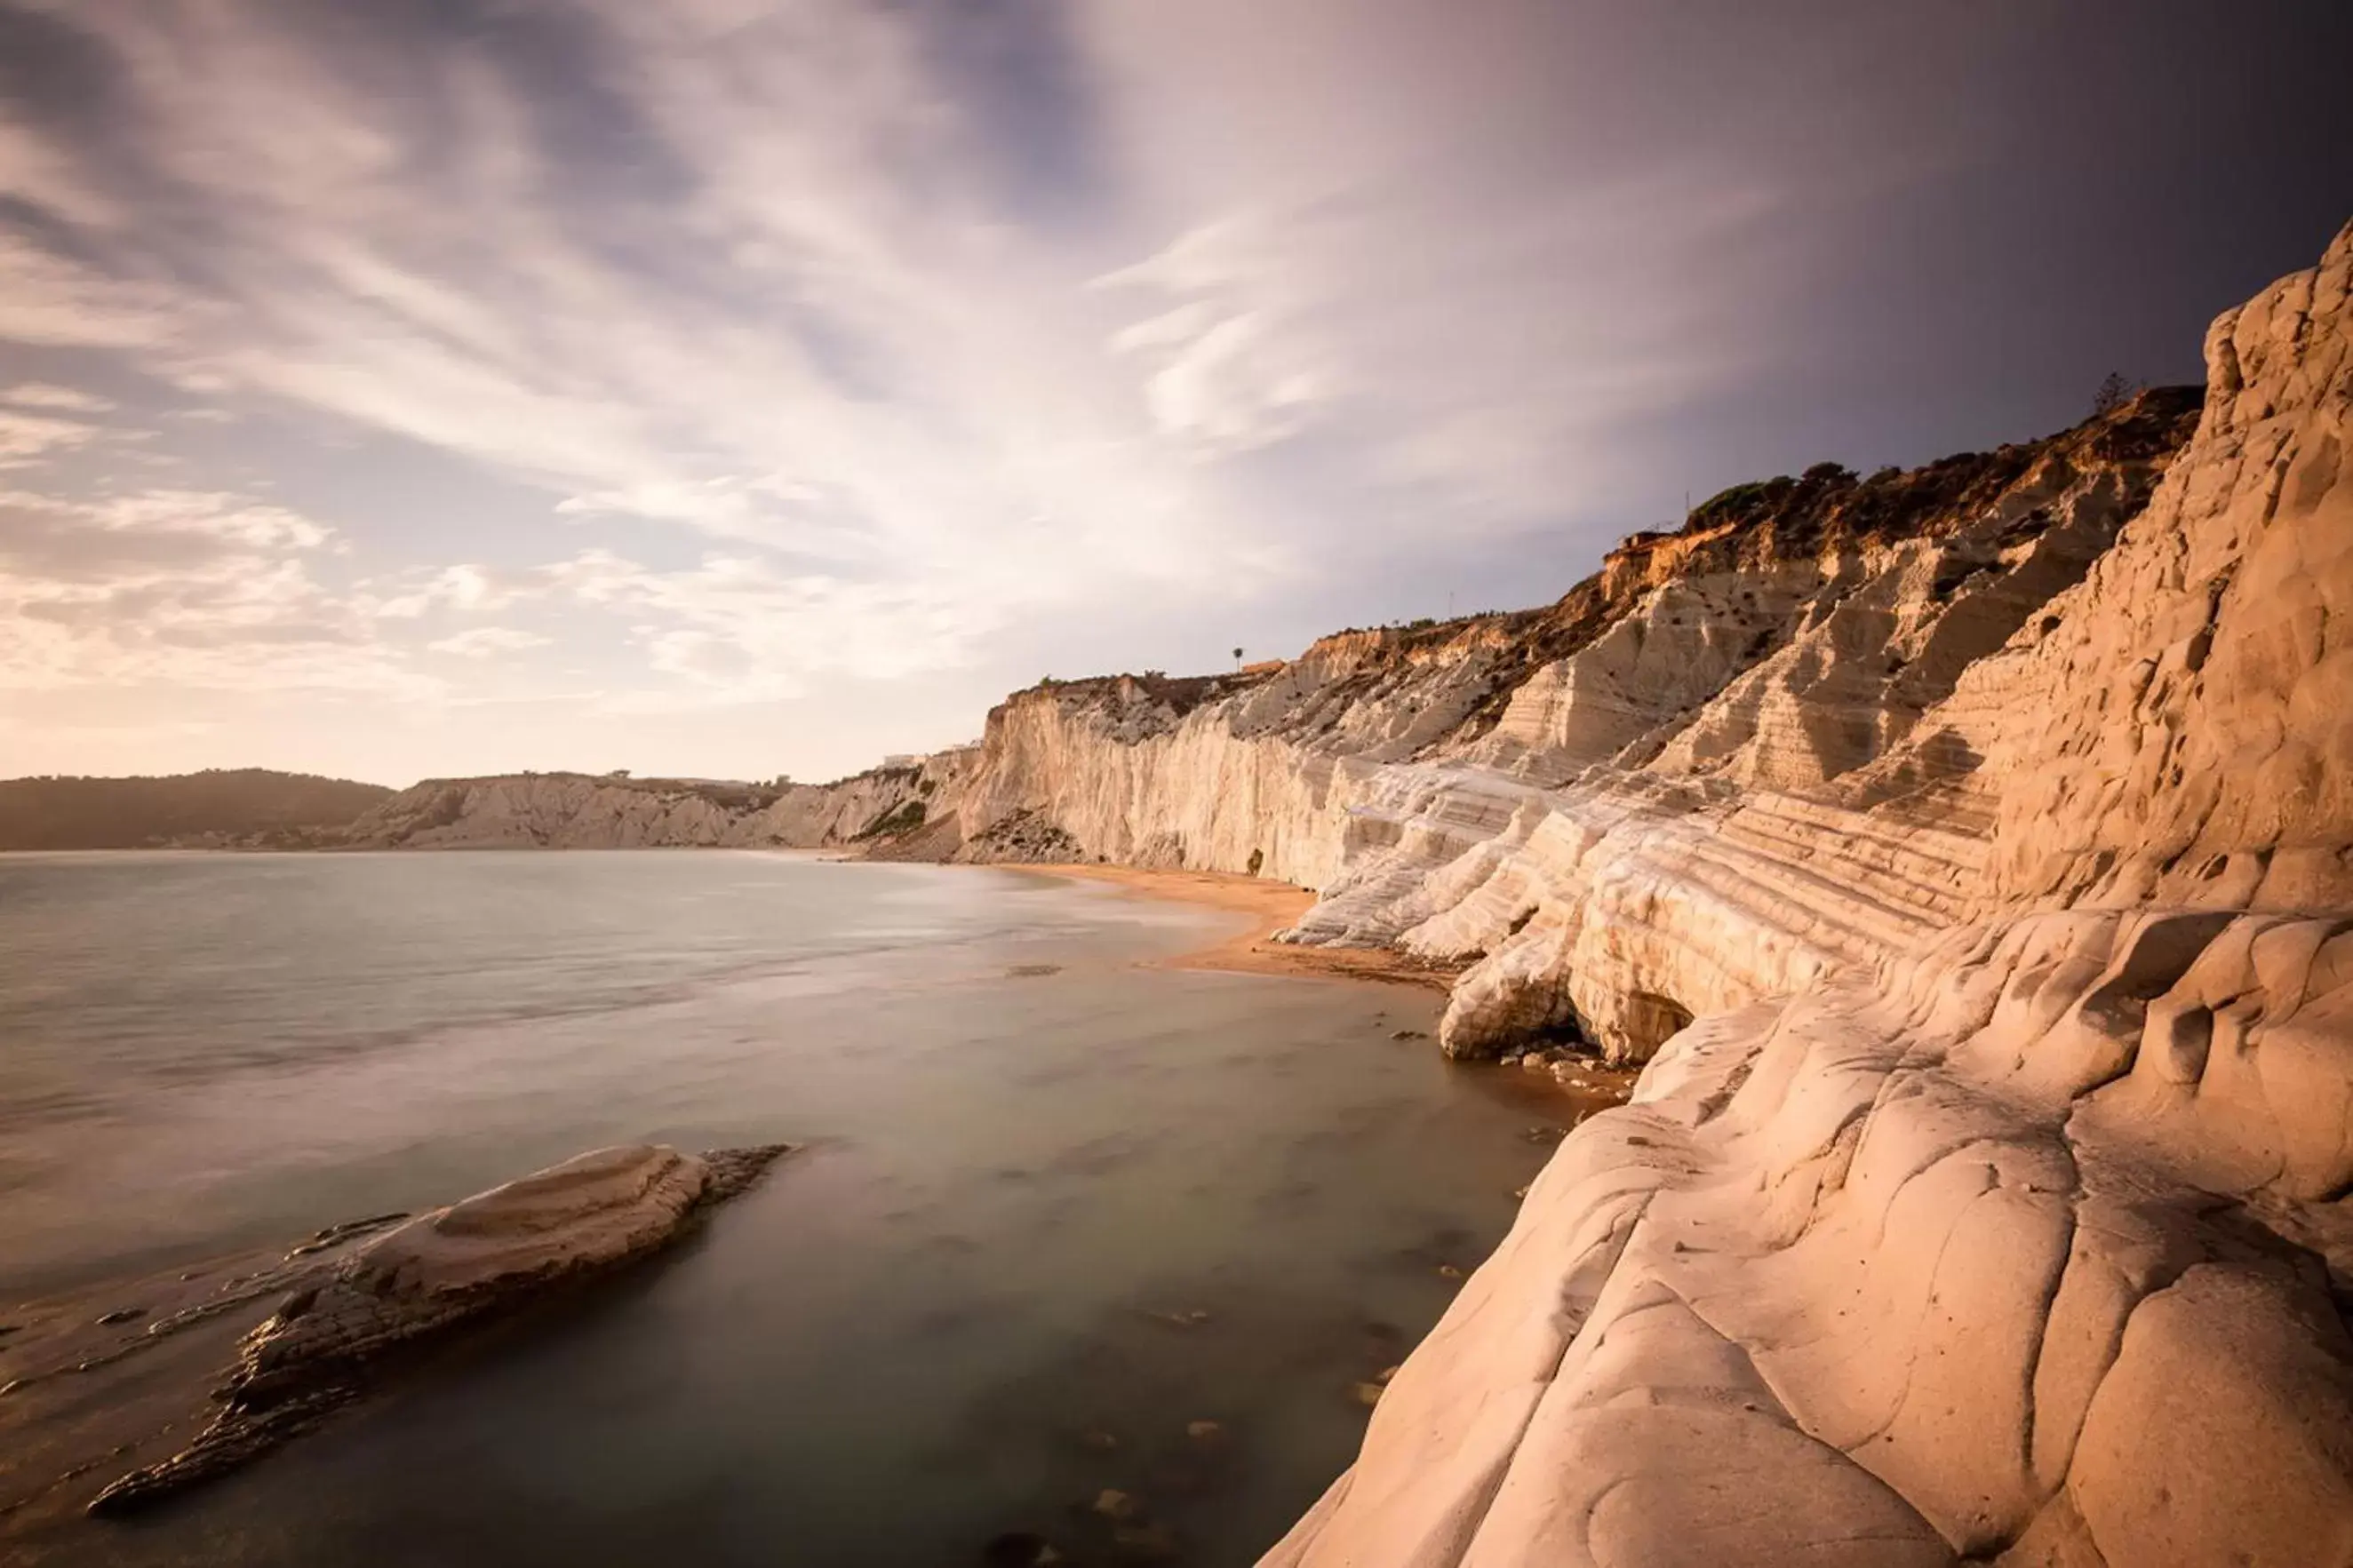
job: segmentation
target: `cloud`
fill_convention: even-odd
[[[290,26],[262,7],[228,5],[180,26],[133,5],[79,12],[146,127],[130,151],[72,122],[19,128],[41,152],[32,192],[61,242],[27,250],[50,336],[143,348],[151,374],[216,395],[268,398],[465,456],[553,495],[565,517],[659,523],[833,566],[843,582],[897,578],[919,604],[949,586],[1047,605],[1124,578],[1140,586],[1189,577],[1199,552],[1155,546],[1228,529],[1197,497],[1182,455],[1137,445],[1132,391],[1102,353],[1097,326],[1063,307],[1083,270],[1023,241],[1007,212],[1067,224],[1081,166],[1034,167],[1054,145],[1095,137],[1055,5],[998,6],[987,22],[843,3],[652,6],[514,7],[515,37],[372,33],[378,21]],[[142,197],[202,214],[186,234],[124,221]],[[1052,519],[1057,547],[1015,562],[1039,516]],[[248,112],[257,95],[273,104],[266,127]]]
[[[0,346],[27,356],[0,400],[1,568],[23,625],[0,641],[0,674],[152,689],[310,680],[442,703],[447,658],[480,659],[469,692],[527,702],[559,666],[645,707],[802,701],[845,679],[893,683],[916,706],[963,680],[1113,659],[1200,658],[1316,614],[1428,609],[1433,560],[1525,559],[1471,545],[1539,540],[1560,586],[1663,492],[1651,427],[1676,411],[1748,401],[1807,330],[1792,303],[1855,231],[1837,204],[1926,163],[1906,114],[1852,135],[1852,92],[1883,23],[1723,9],[1726,43],[1703,50],[1660,8],[1547,7],[1531,0],[889,4],[875,0],[516,0],[495,5],[1,2]],[[824,744],[809,727],[711,722],[756,773],[809,764],[753,749]],[[139,452],[189,479],[142,489],[100,459]]]
[[[882,679],[950,668],[969,660],[977,643],[1002,624],[1004,611],[932,586],[890,582],[855,584],[821,574],[786,573],[754,556],[712,555],[690,570],[656,571],[606,551],[589,551],[543,574],[545,592],[611,616],[653,671],[677,678],[703,700],[728,703],[775,700],[799,694],[812,679],[845,673]]]
[[[1161,433],[1192,443],[1205,456],[1224,456],[1273,445],[1303,429],[1328,394],[1322,368],[1303,355],[1285,363],[1284,347],[1262,313],[1246,307],[1197,298],[1123,329],[1110,340],[1114,352],[1141,359],[1147,367],[1144,386],[1145,404]],[[1103,281],[1150,281],[1149,270],[1131,269]]]
[[[1320,568],[1312,517],[1272,513],[1219,466],[1324,436],[1324,514],[1363,515],[1380,490],[1418,498],[1437,477],[1484,509],[1467,526],[1517,526],[1576,480],[1601,441],[1566,442],[1564,416],[1514,411],[1576,361],[1586,401],[1664,396],[1719,375],[1735,333],[1703,364],[1662,341],[1683,318],[1652,309],[1633,267],[1585,267],[1601,304],[1584,316],[1538,303],[1577,258],[1577,233],[1623,216],[1590,202],[1505,216],[1409,179],[1378,189],[1346,158],[1203,217],[1129,210],[1111,153],[1126,141],[1096,36],[1042,2],[953,20],[840,0],[648,6],[513,7],[504,26],[462,37],[402,26],[392,12],[292,24],[258,6],[227,5],[184,26],[122,5],[71,14],[112,68],[91,86],[136,109],[135,142],[59,120],[20,127],[28,192],[47,217],[31,259],[55,335],[138,349],[151,374],[211,396],[263,397],[467,457],[550,495],[562,518],[671,526],[769,556],[780,574],[829,578],[841,599],[910,618],[904,637],[859,640],[880,650],[936,645],[937,605],[955,598],[1043,613],[1113,594],[1166,603],[1238,579],[1271,592]],[[1641,194],[1662,206],[1708,190],[1696,181]],[[136,220],[142,206],[195,217],[184,228]],[[1328,458],[1341,440],[1359,448],[1343,472]]]
[[[110,276],[33,244],[24,237],[0,227],[0,339],[41,345],[122,349],[160,348],[171,343],[190,310],[189,303],[165,286]]]
[[[475,563],[463,563],[361,584],[354,595],[355,606],[367,616],[390,620],[416,620],[439,610],[487,612],[499,610],[541,590],[536,574],[503,573]]]
[[[500,626],[475,627],[426,644],[427,651],[472,659],[484,659],[501,654],[547,646],[552,638],[517,628]]]
[[[1146,403],[1159,429],[1214,456],[1257,450],[1315,429],[1345,440],[1360,483],[1433,488],[1460,524],[1504,528],[1546,512],[1611,466],[1615,437],[1630,423],[1734,385],[1768,355],[1773,337],[1745,300],[1709,288],[1701,272],[1670,259],[1744,247],[1762,258],[1779,198],[1720,163],[1699,161],[1496,202],[1496,194],[1379,178],[1317,199],[1231,214],[1185,233],[1154,257],[1096,279],[1096,289],[1149,310],[1112,335],[1113,352],[1142,366]]]
[[[331,530],[300,513],[229,492],[156,489],[69,500],[31,489],[0,490],[0,565],[66,578],[154,565],[174,566],[227,559],[267,559],[316,551],[331,542]]]
[[[82,687],[147,686],[247,690],[328,689],[427,698],[436,689],[375,637],[365,619],[313,573],[313,558],[332,542],[330,530],[292,511],[223,493],[151,489],[75,502],[31,492],[0,492],[0,685],[18,693]]]
[[[1437,505],[1458,533],[1525,528],[1592,479],[1609,448],[1607,412],[1711,385],[1740,357],[1743,338],[1599,239],[1641,205],[1702,206],[1686,232],[1731,244],[1745,219],[1722,171],[1509,204],[1383,166],[1384,143],[1277,159],[1198,199],[1153,188],[1149,148],[1172,121],[1154,97],[1194,68],[1171,52],[1151,92],[1128,91],[1126,47],[1098,14],[1037,0],[950,13],[839,0],[522,3],[465,32],[396,5],[301,13],[233,1],[192,15],[114,3],[45,12],[43,37],[69,91],[18,104],[0,140],[26,220],[0,219],[0,335],[113,355],[167,403],[152,423],[235,494],[273,419],[311,444],[364,437],[422,444],[540,505],[486,521],[501,547],[417,558],[391,524],[308,538],[269,509],[77,496],[79,539],[42,532],[54,591],[16,590],[52,631],[15,656],[47,679],[278,680],[272,638],[334,647],[322,670],[433,700],[429,658],[510,654],[535,636],[642,702],[790,701],[833,678],[917,682],[1006,657],[1006,638],[1080,617],[1183,626],[1198,608],[1378,578]],[[0,462],[54,458],[94,438],[63,415],[102,411],[37,391],[0,416]],[[1559,274],[1580,274],[1595,302],[1580,310],[1552,299]],[[532,633],[475,623],[529,603]],[[196,425],[182,406],[191,394],[235,425]],[[142,631],[127,610],[153,603],[166,621]]]
[[[88,414],[102,414],[117,406],[113,400],[90,392],[51,384],[32,382],[0,390],[0,402],[24,407]]]
[[[17,413],[0,407],[0,468],[18,467],[88,444],[100,434],[95,427],[80,422]]]
[[[527,605],[541,624],[561,626],[575,649],[626,650],[627,658],[607,661],[619,685],[608,701],[634,708],[684,703],[730,705],[797,697],[813,681],[836,675],[891,679],[967,664],[1006,613],[955,594],[892,581],[847,582],[822,572],[793,571],[765,555],[711,553],[691,567],[657,568],[607,549],[589,549],[561,560],[521,569],[463,563],[429,573],[362,582],[349,595],[350,608],[379,630],[433,653],[474,658],[555,645],[558,637],[500,626],[470,626],[429,638],[401,628],[446,624]]]

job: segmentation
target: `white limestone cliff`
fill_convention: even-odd
[[[1430,805],[1401,792],[1390,856],[1467,870],[1433,899],[1387,872],[1342,886],[1326,926],[1395,929],[1407,943],[1473,941],[1511,909],[1537,912],[1457,990],[1450,1044],[1573,1009],[1630,1049],[1649,1048],[1639,986],[1699,1014],[1654,1056],[1630,1108],[1594,1118],[1565,1142],[1505,1241],[1390,1384],[1354,1468],[1266,1560],[1281,1566],[1670,1563],[2339,1564],[2353,1563],[2353,485],[2341,462],[2353,393],[2353,227],[2322,260],[2219,321],[2208,344],[2213,380],[2197,432],[2149,502],[2092,565],[1875,749],[1810,791],[1784,767],[1775,793],[1683,795],[1594,770],[1476,847],[1424,828]],[[1658,772],[1696,773],[1671,746]]]
[[[2108,911],[1954,928],[1916,956],[1691,1026],[1651,1064],[1631,1105],[1580,1127],[1534,1187],[1514,1229],[1388,1386],[1355,1468],[1267,1560],[1271,1564],[1710,1563],[2317,1564],[2353,1562],[2353,1357],[2336,1298],[2348,1237],[2334,1198],[2348,1179],[2344,1047],[2353,1011],[2353,921]],[[2201,1054],[2195,1019],[2218,1004],[2236,1016]]]

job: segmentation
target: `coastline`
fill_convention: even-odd
[[[1447,993],[1462,966],[1438,964],[1386,948],[1339,948],[1287,944],[1272,940],[1317,902],[1317,894],[1288,883],[1235,873],[1147,868],[1107,864],[1023,863],[991,868],[1107,884],[1133,895],[1178,901],[1250,916],[1253,923],[1244,931],[1198,950],[1165,959],[1145,961],[1147,966],[1413,985]]]
[[[0,1406],[0,1561],[153,1563],[249,1528],[258,1563],[329,1560],[430,1496],[425,1530],[519,1542],[534,1522],[497,1488],[438,1481],[440,1402],[564,1476],[573,1430],[623,1447],[637,1473],[685,1489],[753,1442],[780,1468],[804,1457],[792,1426],[755,1420],[700,1438],[747,1364],[816,1430],[872,1417],[874,1436],[828,1449],[821,1475],[802,1468],[787,1506],[762,1492],[692,1525],[686,1555],[715,1557],[806,1506],[825,1543],[868,1540],[861,1489],[970,1455],[971,1486],[917,1489],[892,1524],[890,1561],[969,1562],[1000,1537],[1032,1535],[1081,1562],[1184,1547],[1194,1562],[1250,1562],[1305,1509],[1360,1442],[1366,1392],[1441,1313],[1549,1151],[1525,1131],[1562,1113],[1436,1067],[1423,1045],[1395,1038],[1430,1009],[1406,993],[1219,983],[1130,969],[1136,956],[1260,942],[1309,901],[1296,888],[1247,878],[1104,875],[1090,915],[1041,881],[932,889],[975,931],[1105,929],[1115,938],[1048,987],[1012,987],[1011,1006],[976,1009],[913,964],[895,998],[865,985],[829,988],[815,1004],[764,987],[711,987],[712,1006],[654,1031],[623,1007],[595,1042],[638,1050],[702,1094],[675,1117],[816,1125],[816,1153],[737,1230],[565,1303],[452,1335],[453,1378],[413,1376],[406,1352],[374,1364],[364,1436],[322,1435],[184,1503],[150,1489],[250,1433],[220,1419],[248,1340],[311,1277],[397,1224],[542,1161],[537,1152],[486,1175],[429,1155],[381,1186],[289,1180],[307,1194],[253,1247],[160,1251],[23,1305],[0,1300],[0,1383],[25,1378]],[[818,1084],[783,1050],[744,1049],[763,1030],[784,1041],[870,1030],[892,1041],[893,1058]],[[1181,1225],[1149,1247],[1109,1247],[1063,1213],[1148,1214],[1188,1199],[1265,1224]],[[594,1391],[670,1365],[681,1321],[697,1344],[751,1347],[699,1362],[698,1381],[615,1415]],[[825,912],[824,942],[869,898],[875,927],[913,942],[892,890],[813,872],[797,882]],[[587,1026],[572,1016],[465,1044],[467,1060],[536,1065],[532,1038],[572,1046]],[[838,1366],[880,1338],[923,1372],[878,1399]],[[573,1114],[534,1071],[491,1074],[531,1116],[569,1126]],[[808,1301],[795,1260],[836,1247],[850,1286]],[[473,952],[439,893],[404,905],[419,931]],[[114,1502],[158,1501],[159,1512],[132,1525],[85,1517],[98,1493],[132,1476]],[[741,1310],[752,1288],[795,1325],[793,1353],[770,1360],[765,1316]],[[281,926],[310,929],[268,868],[217,865],[266,890]],[[433,889],[504,879],[453,855],[422,868]],[[343,1321],[343,1297],[321,1292],[269,1334]],[[835,1137],[849,1106],[922,1136]],[[969,1197],[947,1211],[901,1212],[919,1183]],[[1127,900],[1158,894],[1233,912],[1198,921]],[[433,1139],[470,1131],[428,1100],[417,1123]],[[680,870],[731,887],[743,872],[682,855]],[[1051,1286],[1004,1287],[990,1247]],[[635,886],[634,861],[586,854],[585,868]],[[659,910],[640,900],[579,896],[552,908]],[[349,887],[364,866],[316,860],[303,872]],[[1033,1458],[1008,1482],[987,1479],[1006,1447]],[[303,961],[336,1001],[346,1005],[337,965]],[[605,1086],[590,1080],[571,1092],[596,1115]],[[259,953],[314,951],[263,941]]]

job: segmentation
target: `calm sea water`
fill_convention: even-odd
[[[645,852],[350,857],[26,856],[0,858],[0,1301],[454,1198],[602,1142],[660,1139],[690,1149],[790,1139],[811,1146],[673,1254],[444,1351],[402,1385],[216,1489],[44,1558],[140,1564],[961,1564],[1007,1530],[1045,1535],[1074,1563],[1118,1560],[1092,1503],[1105,1487],[1127,1492],[1194,1564],[1250,1563],[1349,1460],[1366,1416],[1354,1388],[1401,1356],[1496,1238],[1546,1151],[1524,1135],[1545,1110],[1503,1075],[1456,1072],[1397,1029],[1430,1029],[1439,998],[1418,990],[1137,967],[1218,936],[1233,918],[1012,872],[827,863],[756,854]]]

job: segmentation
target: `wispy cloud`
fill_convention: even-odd
[[[502,626],[474,627],[426,644],[427,651],[468,659],[487,659],[500,655],[545,646],[552,640],[544,636],[517,628]]]
[[[519,0],[479,5],[0,0],[0,462],[17,498],[0,519],[16,629],[0,636],[0,684],[121,689],[320,682],[445,704],[451,658],[503,702],[591,689],[643,710],[799,703],[765,756],[733,721],[692,732],[747,772],[849,766],[866,730],[824,704],[841,682],[881,683],[952,739],[991,686],[1049,668],[1210,658],[1235,622],[1290,627],[1422,594],[1436,560],[1543,538],[1552,589],[1691,473],[1658,474],[1656,426],[1756,395],[1843,302],[1816,283],[1860,226],[1841,205],[1915,183],[1944,154],[1903,73],[1968,44],[1968,26],[1720,10],[1705,49],[1649,7],[1600,16],[1524,0],[902,4],[872,0]]]
[[[149,489],[79,501],[22,491],[0,493],[0,667],[14,692],[135,684],[216,690],[359,690],[425,700],[438,689],[376,638],[370,625],[313,574],[315,560],[335,543],[328,529],[294,512],[222,493]]]
[[[1723,298],[1662,267],[1659,254],[1704,255],[1717,247],[1762,247],[1777,200],[1727,167],[1699,165],[1525,196],[1504,206],[1475,193],[1383,180],[1312,203],[1233,214],[1186,233],[1152,258],[1098,278],[1094,285],[1151,310],[1112,337],[1113,350],[1143,363],[1146,403],[1160,430],[1216,455],[1266,447],[1318,426],[1344,431],[1364,480],[1439,485],[1459,524],[1506,526],[1543,513],[1609,465],[1611,435],[1630,421],[1729,385],[1754,367],[1771,342],[1740,300]]]
[[[19,413],[0,407],[0,468],[18,467],[93,441],[100,432],[83,422]]]
[[[978,106],[942,96],[987,37],[936,35],[923,17],[858,5],[634,6],[519,7],[515,38],[366,37],[370,26],[290,27],[259,7],[224,6],[199,18],[112,5],[86,14],[116,86],[151,128],[135,147],[75,156],[70,125],[25,123],[34,196],[74,243],[17,252],[7,291],[50,325],[17,335],[140,348],[147,373],[212,397],[263,397],[455,452],[541,489],[562,518],[672,526],[731,543],[708,567],[644,578],[636,591],[649,674],[750,696],[797,689],[813,671],[907,674],[968,658],[971,637],[1010,610],[1192,578],[1201,556],[1173,546],[1217,522],[1197,505],[1179,454],[1142,451],[1092,323],[1057,320],[1070,269],[1005,227],[1006,136],[1061,139],[1088,127],[1043,125],[1014,97]],[[199,245],[121,221],[140,191],[203,213]],[[1057,37],[1057,7],[1008,7],[999,27],[1039,41]],[[33,456],[69,438],[62,426],[25,424],[7,449]],[[362,90],[374,42],[396,45],[385,90]],[[713,607],[756,598],[790,627]],[[551,52],[575,74],[534,79]],[[1029,42],[1032,63],[1069,47]]]
[[[52,384],[30,382],[0,391],[0,404],[13,405],[17,407],[85,414],[102,414],[116,407],[114,401],[93,393]]]

